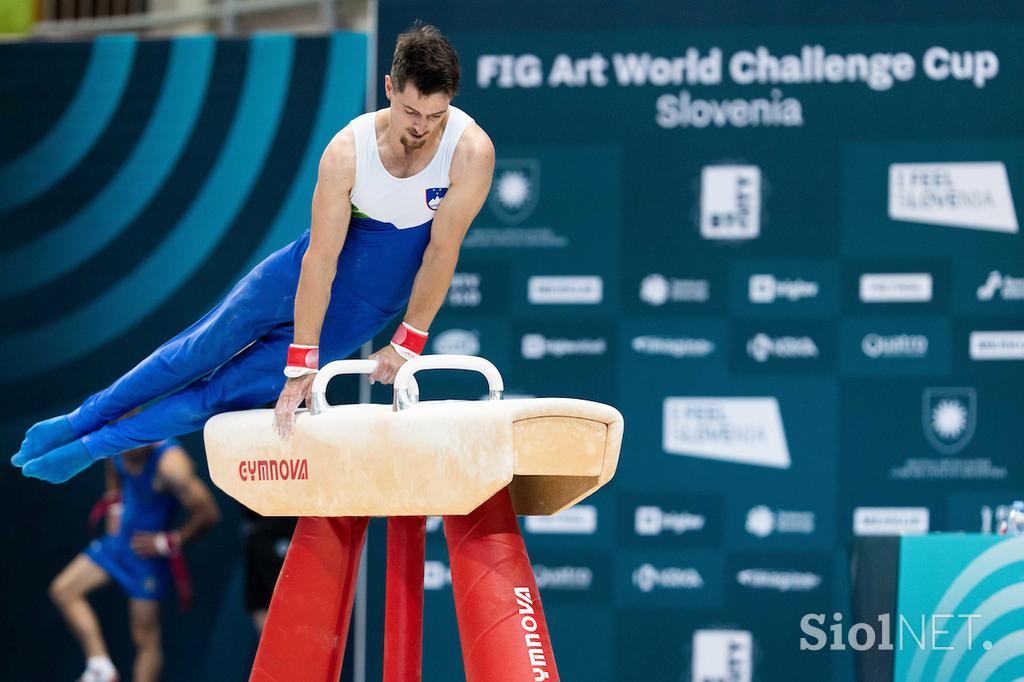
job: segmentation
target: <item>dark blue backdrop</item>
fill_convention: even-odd
[[[391,37],[419,18],[438,24],[459,50],[465,77],[456,103],[475,117],[496,142],[497,166],[492,194],[470,233],[448,305],[432,329],[432,349],[482,353],[498,364],[516,394],[580,396],[614,403],[626,417],[626,437],[617,478],[575,517],[556,527],[526,524],[526,539],[539,572],[559,667],[566,680],[849,680],[854,666],[846,654],[799,651],[801,615],[848,609],[848,540],[858,532],[980,530],[984,511],[1020,496],[1024,361],[1024,247],[1019,230],[1024,182],[1021,24],[1019,7],[922,3],[495,3],[387,1],[381,5],[378,63],[390,63]],[[449,679],[459,657],[452,640],[449,586],[428,595],[428,679]],[[446,564],[442,539],[432,534],[430,557],[442,577]],[[479,397],[482,386],[449,382],[447,390]]]

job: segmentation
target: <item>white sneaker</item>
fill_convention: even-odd
[[[104,671],[93,669],[87,669],[75,682],[120,682],[119,678],[116,671]]]

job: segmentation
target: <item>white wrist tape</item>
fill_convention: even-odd
[[[162,556],[168,556],[170,553],[170,544],[166,533],[161,532],[154,535],[153,540],[156,551]]]
[[[406,360],[410,360],[420,356],[419,354],[398,344],[394,342],[390,344],[399,355]]]
[[[286,366],[284,370],[285,377],[294,378],[316,373],[319,365],[319,359],[318,346],[291,344],[288,351]]]

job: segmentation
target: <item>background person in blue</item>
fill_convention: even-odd
[[[199,321],[165,344],[106,389],[94,395],[73,412],[38,423],[30,429],[12,463],[23,468],[24,475],[56,483],[69,479],[94,461],[143,444],[197,430],[215,413],[262,406],[278,397],[275,424],[282,437],[291,433],[295,410],[306,397],[321,363],[349,356],[405,309],[405,316],[391,343],[370,356],[379,363],[371,381],[391,382],[402,363],[423,351],[428,329],[445,298],[465,234],[488,194],[494,167],[494,148],[488,136],[466,113],[449,104],[458,90],[461,71],[455,50],[434,26],[417,25],[399,36],[385,90],[391,106],[356,118],[333,138],[322,156],[313,196],[311,228],[292,243],[268,257],[236,285],[225,299]],[[156,400],[138,415],[117,421],[124,413]]]
[[[90,592],[114,580],[129,596],[130,626],[136,652],[132,679],[136,682],[157,681],[162,665],[159,607],[171,584],[171,561],[180,561],[180,548],[219,520],[218,508],[208,488],[196,477],[191,459],[177,441],[169,440],[125,452],[108,461],[107,499],[120,495],[120,505],[108,505],[106,536],[93,542],[51,582],[50,595],[86,655],[86,668],[80,682],[113,682],[119,678],[108,653],[99,622],[86,597]],[[173,526],[177,512],[183,508],[189,515],[178,529]]]

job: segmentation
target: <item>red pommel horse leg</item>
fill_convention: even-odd
[[[250,677],[250,682],[337,682],[341,669],[358,574],[359,562],[368,523],[368,518],[328,518],[304,517],[299,519],[276,586]]]
[[[505,489],[496,494],[468,516],[445,516],[444,525],[448,544],[456,612],[467,682],[527,682],[559,679],[555,664],[551,643],[534,575],[513,508],[509,492]]]
[[[502,490],[469,515],[445,517],[456,610],[467,682],[527,682],[559,679],[536,582],[507,490]],[[336,682],[340,676],[361,551],[367,526],[366,518],[302,518],[298,523],[276,589],[249,682],[321,681]],[[384,665],[384,682],[419,682],[421,678],[425,517],[393,517],[388,524]]]
[[[420,682],[422,661],[422,634],[424,591],[425,535],[425,516],[412,517],[393,517],[388,519],[385,613],[385,628],[383,662],[383,682]]]

